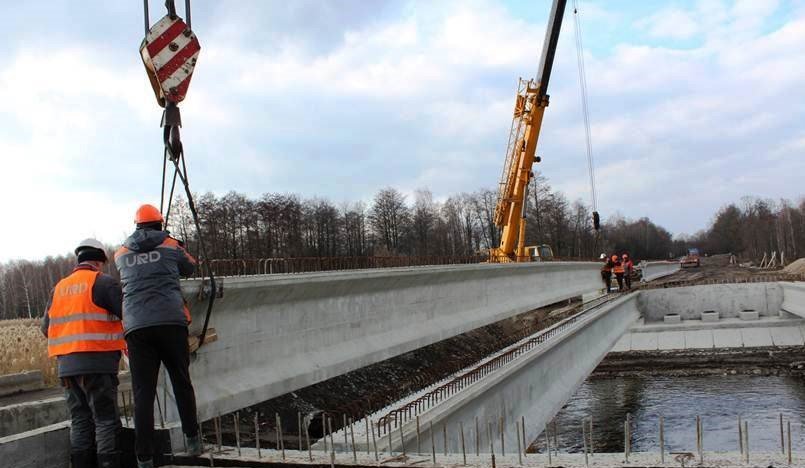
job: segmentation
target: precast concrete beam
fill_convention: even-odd
[[[656,261],[654,262],[642,262],[640,263],[642,275],[641,281],[646,282],[661,278],[661,277],[668,276],[675,273],[681,269],[681,264],[677,261]]]
[[[788,282],[777,283],[781,286],[783,293],[783,299],[781,307],[781,310],[800,317],[805,318],[805,283],[801,282],[790,283]]]
[[[608,303],[595,311],[576,326],[560,334],[546,343],[450,397],[442,403],[420,415],[421,440],[430,442],[431,435],[428,428],[432,425],[438,454],[444,450],[443,425],[447,426],[448,452],[460,453],[460,435],[457,428],[463,423],[467,445],[474,451],[476,417],[480,424],[480,451],[489,452],[490,446],[487,429],[490,423],[495,453],[501,453],[499,423],[502,416],[507,450],[515,452],[517,444],[517,422],[524,416],[526,423],[526,439],[529,443],[537,437],[544,427],[573,395],[578,388],[640,315],[637,305],[637,292]],[[407,434],[406,449],[409,453],[416,451],[415,429],[416,421],[403,425],[403,432]],[[391,432],[391,444],[395,451],[402,448],[397,430]],[[378,446],[387,447],[389,435],[385,435],[377,442]]]
[[[218,340],[200,348],[190,366],[201,420],[237,410],[539,307],[577,296],[601,288],[599,265],[593,262],[543,262],[538,263],[486,264],[385,269],[223,278],[223,297],[217,300],[210,324],[217,332]],[[201,284],[198,279],[182,282],[185,294],[196,298],[191,304],[194,329],[201,329],[207,301],[197,297]],[[177,420],[174,402],[167,404],[169,421]],[[159,391],[173,399],[170,388]]]

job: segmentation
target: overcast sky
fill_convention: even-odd
[[[406,193],[428,187],[438,198],[495,185],[501,172],[517,77],[535,75],[550,4],[549,0],[497,1],[195,1],[191,18],[203,48],[187,99],[182,105],[186,154],[193,190],[223,194],[232,189],[253,196],[266,192],[291,192],[341,201],[368,200],[382,187],[393,186]],[[647,216],[679,235],[705,228],[718,207],[747,195],[798,200],[805,192],[805,0],[673,1],[585,0],[580,3],[600,210],[604,219],[616,212],[632,218]],[[120,243],[132,227],[133,212],[141,202],[158,203],[161,168],[160,115],[137,52],[143,34],[141,1],[1,2],[5,38],[0,45],[0,196],[3,218],[0,234],[0,261],[66,253],[81,239],[92,235],[110,244]],[[538,169],[572,200],[590,200],[570,7],[561,34],[538,153],[544,158]],[[162,1],[152,1],[152,23],[163,15]]]

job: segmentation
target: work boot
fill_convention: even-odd
[[[137,459],[137,467],[140,468],[154,468],[154,466],[153,459],[149,459],[145,461],[140,461],[142,460]]]
[[[203,449],[202,442],[199,434],[195,436],[187,436],[187,454],[190,456],[199,456],[203,453]]]
[[[71,468],[96,468],[95,461],[96,463],[94,450],[82,450],[80,451],[71,451],[70,456]]]
[[[112,453],[99,453],[97,457],[98,465],[97,463],[98,468],[120,468],[121,464],[120,453],[114,452]]]

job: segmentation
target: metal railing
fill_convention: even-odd
[[[458,392],[510,363],[520,356],[532,350],[538,346],[555,337],[561,335],[587,317],[590,312],[621,295],[611,294],[594,301],[583,310],[572,316],[564,319],[560,319],[547,329],[528,340],[482,363],[411,401],[387,413],[378,419],[376,424],[378,438],[388,433],[402,424],[413,419],[418,415],[432,408]]]

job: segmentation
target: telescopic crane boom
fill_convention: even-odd
[[[526,254],[525,239],[525,204],[528,186],[533,176],[532,165],[540,160],[535,154],[545,109],[550,104],[547,90],[567,0],[554,0],[547,25],[540,62],[536,78],[529,80],[519,79],[505,162],[499,188],[499,193],[495,213],[495,223],[501,230],[500,246],[490,250],[490,262],[528,261],[531,257]]]

